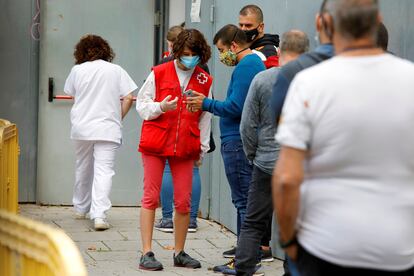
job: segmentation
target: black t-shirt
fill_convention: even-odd
[[[275,35],[269,34],[265,34],[263,37],[253,42],[251,46],[250,45],[250,49],[259,51],[263,53],[266,57],[274,56],[277,55],[277,47],[279,47],[279,37],[276,33]]]

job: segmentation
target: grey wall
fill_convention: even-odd
[[[388,30],[390,38],[389,43],[389,50],[401,57],[414,61],[414,48],[411,46],[414,45],[414,31],[413,27],[414,23],[414,17],[412,16],[414,13],[414,1],[410,0],[382,0],[380,2],[384,23]]]
[[[38,43],[31,38],[30,33],[30,27],[32,19],[36,12],[35,7],[35,1],[21,0],[0,0],[0,81],[1,85],[0,98],[0,118],[4,118],[17,124],[19,131],[20,154],[19,163],[19,201],[30,202],[35,201],[35,195],[37,136],[37,113],[38,61]]]

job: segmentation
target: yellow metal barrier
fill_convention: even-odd
[[[0,208],[5,209],[16,214],[18,210],[18,156],[19,152],[18,141],[18,131],[16,125],[9,122],[9,121],[0,119]]]
[[[0,276],[43,276],[47,275],[70,276],[86,276],[87,274],[83,260],[73,241],[61,230],[43,224],[8,212],[4,210],[0,210]]]

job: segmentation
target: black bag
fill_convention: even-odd
[[[210,133],[210,146],[209,144],[210,148],[209,151],[206,153],[210,153],[213,152],[216,148],[216,147],[212,131]],[[214,99],[214,95],[212,91],[212,99]]]
[[[210,146],[209,144],[210,148],[209,151],[206,153],[210,153],[213,152],[216,148],[215,142],[214,140],[212,130],[210,133],[210,144],[209,142]]]

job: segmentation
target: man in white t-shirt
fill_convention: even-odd
[[[126,71],[119,66],[111,63],[114,54],[107,41],[96,35],[86,35],[78,42],[74,53],[76,64],[72,69],[66,81],[64,89],[65,93],[74,97],[74,104],[71,111],[71,121],[72,125],[71,136],[75,143],[76,163],[75,185],[74,189],[73,202],[77,218],[84,218],[88,212],[90,217],[94,222],[95,230],[104,230],[109,228],[105,213],[111,206],[109,195],[112,184],[112,178],[115,173],[114,168],[115,153],[121,144],[122,134],[122,120],[129,110],[132,104],[132,92],[138,88]]]
[[[414,130],[412,126],[414,119],[414,64],[386,53],[376,46],[376,33],[380,21],[378,0],[339,0],[328,2],[335,27],[334,43],[337,56],[298,74],[290,87],[276,138],[282,147],[274,178],[274,200],[280,228],[280,243],[302,276],[313,275],[414,275]]]

